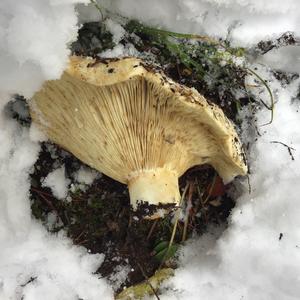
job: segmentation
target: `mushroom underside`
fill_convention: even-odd
[[[230,134],[224,134],[218,127],[214,128],[211,124],[211,118],[207,118],[207,112],[199,104],[185,101],[177,93],[141,76],[135,76],[124,82],[103,86],[97,86],[73,77],[65,72],[60,80],[49,81],[44,86],[34,97],[31,104],[31,113],[34,119],[46,133],[50,139],[72,153],[86,164],[123,183],[128,184],[132,206],[136,207],[136,202],[143,201],[151,204],[166,203],[178,203],[180,198],[178,186],[178,179],[189,167],[206,163],[211,164],[226,182],[242,172],[240,164],[231,157],[233,151],[231,147],[234,136]]]

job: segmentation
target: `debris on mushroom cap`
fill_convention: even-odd
[[[31,112],[33,119],[45,131],[49,138],[71,152],[85,163],[113,178],[128,185],[132,206],[136,208],[138,201],[151,204],[166,203],[179,203],[178,178],[192,166],[207,163],[214,167],[226,183],[235,177],[246,174],[247,169],[241,145],[233,125],[225,116],[221,109],[214,104],[210,104],[194,89],[176,83],[154,68],[139,59],[130,57],[116,60],[101,60],[72,56],[68,67],[60,79],[46,82],[41,90],[35,94],[31,102]]]

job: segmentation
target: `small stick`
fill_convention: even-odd
[[[51,210],[53,210],[63,223],[65,223],[60,215],[58,211],[51,201],[46,197],[46,195],[52,197],[53,197],[53,196],[45,192],[43,192],[35,188],[31,187],[31,189],[37,193],[40,197],[39,199],[42,199],[48,206]]]
[[[176,67],[178,75],[180,80],[182,79],[182,75],[181,74],[179,65],[178,60],[176,63]]]
[[[31,186],[31,190],[32,190],[40,194],[43,194],[49,197],[50,197],[54,198],[55,197],[51,194],[44,191],[42,191],[36,188]]]
[[[86,231],[83,230],[74,240],[75,242],[79,240],[84,233]]]
[[[152,285],[149,280],[149,277],[147,276],[139,262],[137,260],[137,264],[141,272],[145,279],[147,284],[149,285],[152,290],[154,294],[157,299],[158,300],[160,300],[160,298],[157,293],[153,286]]]
[[[198,210],[201,203],[201,206],[203,206],[202,203],[202,197],[201,192],[199,187],[199,183],[196,177],[196,183],[195,181],[196,185],[197,193],[199,197],[199,201],[196,202],[196,203],[194,208],[195,214]]]
[[[248,174],[247,173],[247,177],[248,189],[249,194],[251,194],[252,190],[250,182],[250,178]]]
[[[104,20],[104,16],[102,10],[100,6],[97,2],[96,0],[90,0],[91,3],[96,7],[100,14],[101,18],[101,20]]]
[[[189,193],[187,203],[187,209],[186,213],[187,215],[185,220],[183,230],[182,241],[183,243],[186,239],[187,233],[187,229],[189,218],[190,211],[192,206],[192,201],[191,201],[193,193],[194,187],[194,183],[191,183],[189,186]]]
[[[154,230],[154,229],[156,226],[158,222],[158,219],[155,219],[153,223],[147,236],[146,240],[149,240]]]
[[[274,98],[271,90],[269,86],[261,76],[259,75],[253,70],[249,68],[246,68],[246,70],[250,72],[252,75],[256,76],[265,87],[266,88],[268,93],[269,93],[271,104],[270,106],[265,103],[262,99],[260,100],[262,103],[267,109],[271,111],[271,116],[270,121],[266,123],[261,125],[261,126],[265,126],[270,124],[273,122],[274,114]]]
[[[203,208],[203,213],[205,221],[207,224],[208,216],[207,218],[207,213],[205,207],[205,203],[203,201],[201,193],[199,186],[198,184],[197,186],[197,191],[199,196],[199,200],[200,200],[198,203],[198,205],[196,209],[196,211],[198,211],[200,203],[201,203],[201,207]]]
[[[296,160],[295,159],[292,153],[292,150],[295,151],[297,150],[293,148],[282,142],[278,141],[272,141],[269,143],[275,143],[280,144],[284,146],[288,149],[289,155],[290,155],[292,160]]]
[[[209,199],[211,195],[216,182],[217,177],[217,173],[215,173],[211,186],[205,199],[202,204],[205,205],[206,203]]]
[[[44,200],[44,201],[49,207],[50,208],[57,213],[58,217],[59,215],[57,210],[54,206],[53,203],[46,198],[43,194],[39,194],[42,200]]]
[[[89,241],[86,239],[82,241],[81,241],[75,244],[77,245],[81,245]]]
[[[160,270],[165,261],[165,259],[167,256],[173,243],[175,236],[178,223],[180,212],[180,211],[182,208],[182,204],[183,200],[185,197],[186,192],[189,186],[189,182],[188,182],[185,187],[182,195],[180,201],[179,207],[176,213],[175,221],[172,232],[171,239],[170,239],[168,247],[166,252],[162,260],[158,269],[159,270]]]

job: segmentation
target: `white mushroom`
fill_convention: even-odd
[[[176,83],[159,71],[136,58],[125,58],[117,60],[98,61],[94,59],[71,56],[68,68],[60,79],[46,82],[41,90],[34,95],[31,104],[31,114],[33,119],[46,133],[50,139],[71,152],[82,161],[112,178],[128,185],[131,203],[134,209],[140,201],[156,205],[170,203],[178,204],[180,199],[178,179],[186,170],[195,165],[209,164],[214,167],[226,183],[238,175],[245,175],[247,170],[240,143],[233,125],[225,116],[221,109],[214,104],[210,104],[194,89]]]

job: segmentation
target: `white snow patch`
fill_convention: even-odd
[[[77,35],[77,18],[74,8],[74,4],[80,2],[89,2],[85,0],[18,0],[14,1],[6,0],[0,0],[0,146],[0,299],[27,300],[43,299],[48,300],[107,299],[113,299],[112,291],[104,280],[93,274],[104,258],[100,255],[89,255],[86,250],[72,245],[66,237],[48,234],[42,226],[32,220],[29,197],[29,173],[38,156],[40,147],[36,140],[42,139],[31,129],[32,141],[27,128],[23,128],[5,115],[4,105],[11,99],[11,95],[15,93],[30,97],[40,88],[44,80],[59,78],[66,65],[69,53],[68,45]]]
[[[131,271],[131,269],[129,265],[120,265],[116,266],[113,272],[109,277],[108,279],[112,286],[115,292],[116,291],[120,288],[120,287],[126,280],[128,276],[128,275]]]
[[[102,21],[101,17],[102,18],[101,14],[97,8],[96,9],[95,5],[90,2],[89,3],[83,4],[80,3],[76,5],[76,10],[78,13],[78,21],[81,25],[82,24],[89,22],[100,22]]]
[[[138,1],[132,0],[99,0],[100,5],[129,18],[138,19],[150,25],[168,29],[174,31],[186,33],[202,34],[224,38],[228,37],[232,38],[235,42],[241,45],[248,45],[259,42],[262,39],[280,35],[286,31],[293,31],[300,35],[300,2],[296,0],[281,1],[277,0],[270,1],[266,0],[178,0],[151,0],[153,1],[143,0]]]
[[[282,70],[282,71],[298,73],[300,72],[300,47],[298,46],[291,45],[289,46],[282,47],[278,49],[273,49],[264,55],[259,58],[258,61],[267,65],[277,70]]]
[[[29,131],[30,139],[35,142],[40,142],[47,141],[48,139],[46,135],[40,129],[36,124],[37,123],[31,123],[30,129]]]
[[[126,57],[127,56],[139,56],[139,52],[136,49],[132,44],[126,44],[125,46],[122,44],[118,44],[112,49],[111,50],[109,49],[105,51],[101,52],[99,56],[103,58]]]
[[[64,300],[83,299],[112,299],[112,293],[107,287],[105,281],[92,274],[100,266],[103,261],[103,255],[88,255],[86,249],[74,246],[68,239],[61,235],[54,236],[46,233],[44,229],[37,224],[32,223],[32,228],[26,238],[21,240],[16,244],[12,239],[8,239],[5,244],[7,246],[1,249],[0,286],[0,299],[24,299],[33,300],[38,299],[53,300],[60,299]]]
[[[126,32],[122,26],[118,23],[114,21],[111,19],[107,19],[106,21],[105,19],[105,24],[106,28],[108,29],[113,36],[113,42],[116,44],[118,44],[121,40],[125,34]]]
[[[67,197],[68,191],[68,187],[70,183],[70,179],[66,178],[65,171],[65,166],[63,165],[59,168],[54,170],[46,176],[42,183],[42,186],[50,188],[54,196],[59,199],[63,199]]]
[[[74,9],[74,4],[80,2],[88,2],[87,0],[81,1],[74,0],[64,1],[52,1],[48,0],[42,1],[30,0],[18,1],[2,0],[0,4],[0,63],[1,67],[0,76],[0,90],[5,94],[20,93],[29,98],[33,92],[37,90],[45,79],[54,79],[59,77],[63,71],[66,65],[70,51],[67,46],[68,42],[76,38],[77,33],[76,26],[77,18]]]
[[[80,183],[83,183],[87,185],[91,185],[98,176],[99,178],[102,174],[88,167],[81,166],[79,170],[75,173],[75,180]]]

